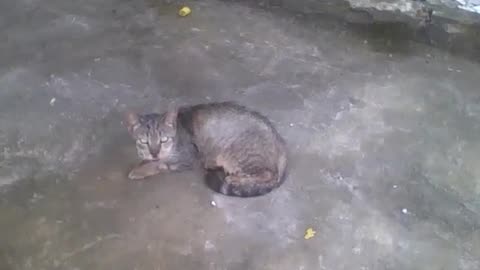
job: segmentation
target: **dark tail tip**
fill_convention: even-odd
[[[208,187],[216,192],[221,193],[222,188],[225,182],[224,179],[226,176],[225,172],[221,169],[216,169],[214,170],[207,170],[205,177],[205,181]]]
[[[205,179],[207,186],[216,192],[229,196],[240,197],[254,197],[263,195],[271,191],[280,185],[282,181],[278,182],[256,183],[248,183],[240,185],[236,185],[231,183],[228,183],[224,180],[226,176],[225,172],[221,169],[216,170],[208,170]]]

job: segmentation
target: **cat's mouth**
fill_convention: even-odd
[[[157,154],[157,156],[154,156],[150,154],[145,154],[141,153],[143,154],[139,154],[139,158],[144,161],[156,161],[160,160],[160,158]]]

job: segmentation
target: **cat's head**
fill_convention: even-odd
[[[126,112],[124,122],[129,132],[136,142],[136,147],[138,155],[141,159],[146,161],[167,159],[171,155],[174,150],[176,132],[177,114],[177,110],[175,107],[171,106],[166,113],[160,115],[158,114],[154,114],[140,115],[131,111]]]

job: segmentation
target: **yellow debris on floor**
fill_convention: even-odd
[[[308,228],[305,233],[304,239],[308,240],[309,239],[313,238],[315,236],[316,232],[317,231],[313,230],[313,228]]]
[[[191,13],[191,9],[187,6],[182,7],[178,12],[178,15],[182,17],[188,16]]]

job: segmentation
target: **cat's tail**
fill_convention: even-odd
[[[251,197],[260,196],[270,192],[281,185],[286,180],[287,162],[286,156],[282,156],[278,163],[277,169],[275,173],[267,172],[270,176],[268,181],[259,181],[253,177],[252,178],[246,177],[240,181],[226,181],[227,176],[222,169],[207,171],[206,182],[209,187],[215,191],[228,196],[243,197]]]

